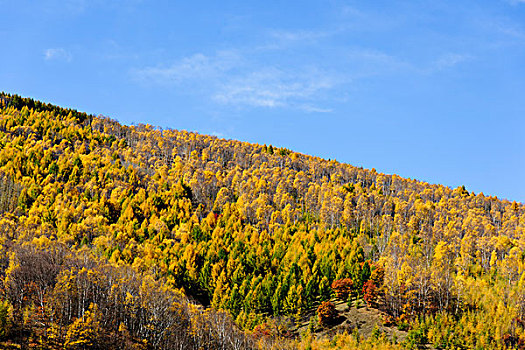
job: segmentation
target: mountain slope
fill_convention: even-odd
[[[291,151],[174,130],[164,130],[147,125],[125,126],[115,121],[4,94],[0,118],[0,201],[4,242],[5,273],[4,284],[9,290],[18,254],[8,246],[64,247],[75,255],[85,251],[113,266],[131,267],[140,276],[148,276],[176,294],[177,290],[214,309],[225,309],[244,329],[265,329],[276,338],[289,334],[277,317],[299,322],[324,300],[339,298],[331,283],[346,278],[352,279],[351,294],[388,313],[390,321],[421,335],[416,342],[427,341],[443,347],[487,347],[518,346],[522,340],[525,315],[524,269],[524,205],[468,192],[462,187],[451,189],[295,153]],[[38,305],[34,296],[17,302],[7,294],[3,297],[13,314],[30,313]],[[87,297],[81,311],[63,323],[65,328],[84,317],[94,299]],[[56,310],[41,299],[41,317],[50,317]],[[23,328],[20,320],[9,321]],[[67,342],[65,332],[59,341]]]

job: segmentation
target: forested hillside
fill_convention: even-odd
[[[525,348],[525,205],[469,192],[463,187],[452,189],[296,153],[286,149],[246,143],[147,125],[125,126],[109,118],[98,117],[3,93],[0,98],[0,301],[0,334],[6,346],[57,348],[220,348],[368,348],[413,347],[427,343],[439,348]],[[331,328],[336,318],[327,301],[347,300],[352,308],[363,302],[384,312],[384,323],[409,331],[407,339],[400,344],[379,333],[367,340],[354,331],[327,340],[315,336],[318,330]],[[295,331],[302,322],[310,322],[307,332]]]

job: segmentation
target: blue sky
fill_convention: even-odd
[[[127,124],[145,123],[263,144],[271,144],[380,171],[454,187],[465,185],[468,190],[525,202],[525,0],[461,1],[207,1],[73,0],[0,0],[0,89],[96,114],[109,116]]]

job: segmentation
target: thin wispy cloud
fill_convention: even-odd
[[[406,20],[403,16],[388,19],[381,13],[368,13],[349,7],[340,12],[340,20],[323,27],[311,30],[297,29],[293,30],[266,29],[258,40],[244,46],[217,52],[213,54],[199,52],[178,59],[170,63],[144,67],[130,71],[133,79],[147,86],[155,85],[178,87],[178,93],[196,94],[215,104],[237,108],[290,108],[308,113],[331,113],[336,105],[349,102],[351,91],[359,90],[363,81],[385,76],[402,76],[429,75],[451,69],[472,60],[474,56],[463,52],[448,51],[445,44],[441,55],[428,56],[425,52],[403,52],[394,47],[360,44],[337,44],[339,38],[360,33],[374,33],[404,27]]]
[[[67,0],[63,2],[63,4],[69,12],[77,13],[81,13],[85,11],[89,4],[86,0]]]
[[[441,56],[435,61],[433,63],[430,70],[440,70],[450,68],[460,64],[464,63],[473,59],[473,56],[466,54],[448,53]]]
[[[189,80],[213,81],[240,64],[242,60],[241,56],[234,51],[222,51],[213,56],[209,56],[199,53],[184,58],[168,66],[147,67],[143,69],[137,69],[132,71],[133,76],[137,79],[144,82],[151,82],[164,85],[177,84]]]
[[[52,60],[70,62],[73,58],[72,54],[68,51],[62,48],[49,48],[44,51],[44,59],[48,61],[54,61]]]
[[[379,51],[366,48],[358,48],[356,49],[351,49],[347,56],[351,62],[356,63],[360,63],[380,66],[384,68],[387,67],[389,68],[394,67],[404,66],[407,64],[398,58],[392,55]]]
[[[433,60],[418,60],[406,61],[394,55],[387,54],[383,52],[365,49],[357,49],[351,51],[348,56],[351,64],[358,67],[357,74],[353,77],[360,78],[368,76],[385,74],[390,73],[399,73],[424,74],[433,73],[444,69],[448,69],[472,60],[475,56],[465,53],[443,53]]]
[[[353,80],[370,78],[371,77],[395,73],[410,72],[418,71],[414,64],[406,61],[394,55],[377,50],[366,48],[355,48],[349,50],[344,56],[352,78]]]
[[[333,104],[348,99],[344,87],[359,85],[359,81],[387,74],[431,74],[445,69],[449,69],[472,59],[471,55],[460,53],[446,53],[432,61],[408,62],[396,56],[377,50],[366,48],[354,48],[344,53],[345,61],[333,61],[330,70],[322,69],[315,65],[299,65],[295,67],[284,65],[266,64],[252,58],[243,50],[225,50],[212,55],[199,53],[180,59],[169,65],[148,67],[131,71],[134,79],[146,85],[155,85],[184,87],[184,91],[202,95],[215,104],[239,108],[289,108],[309,113],[333,113]],[[294,38],[299,38],[301,34],[289,35]]]
[[[363,17],[363,12],[354,7],[347,5],[343,5],[339,10],[340,14],[343,16],[347,17],[356,18]]]
[[[280,107],[293,106],[304,100],[309,100],[320,91],[332,89],[335,84],[334,80],[330,77],[311,70],[300,73],[287,72],[276,68],[269,68],[250,73],[244,76],[235,77],[226,83],[220,86],[219,90],[212,98],[219,103],[234,105],[243,105],[257,107]]]
[[[221,132],[215,131],[213,131],[209,134],[218,138],[225,138],[225,134]]]
[[[299,110],[300,109],[307,113],[332,113],[333,111],[333,109],[329,108],[323,108],[314,106],[306,105],[303,105],[299,106]]]
[[[291,108],[303,110],[312,113],[330,112],[327,108],[316,107],[318,96],[321,92],[333,89],[337,84],[337,79],[329,74],[314,67],[282,68],[271,65],[264,65],[252,62],[239,52],[233,51],[220,51],[212,56],[199,53],[179,60],[171,65],[163,67],[148,67],[132,71],[133,78],[145,84],[158,84],[170,86],[192,86],[198,91],[207,93],[210,100],[218,104],[227,105],[242,108],[248,107],[285,108]]]
[[[320,39],[328,37],[336,33],[336,31],[331,31],[321,30],[315,31],[301,30],[291,31],[273,30],[269,33],[271,38],[278,41],[283,43],[285,42],[292,43],[290,42],[309,43],[314,42]]]
[[[87,12],[101,8],[118,10],[122,11],[123,9],[130,8],[142,2],[142,0],[59,0],[46,0],[41,2],[42,7],[43,5],[45,11],[62,13],[66,13],[72,15],[81,15]]]
[[[509,20],[501,20],[495,21],[490,23],[490,25],[495,31],[505,35],[505,36],[510,37],[516,39],[525,39],[525,30],[518,24]],[[525,1],[522,2],[525,4]]]

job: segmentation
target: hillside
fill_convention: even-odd
[[[403,347],[426,343],[441,348],[517,348],[525,345],[525,205],[467,192],[464,187],[452,189],[296,153],[286,149],[263,146],[147,125],[125,126],[113,120],[2,93],[0,100],[0,230],[1,234],[0,269],[3,282],[0,297],[0,334],[6,343],[53,348],[117,348],[123,344],[131,348],[268,348],[395,347],[391,338],[381,335],[367,341],[355,334],[343,334],[325,341],[319,334],[332,326],[319,325],[314,312],[323,301],[354,299],[382,311],[384,324],[409,331]],[[351,279],[348,293],[339,293],[334,282]],[[293,332],[305,321],[314,324],[308,332]]]

